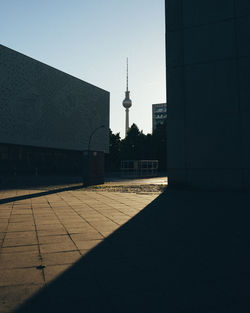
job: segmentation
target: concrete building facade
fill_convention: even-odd
[[[166,0],[166,41],[168,124],[168,150],[167,148],[169,181],[169,186],[185,186],[209,189],[235,189],[240,190],[249,189],[250,185],[250,73],[250,2],[245,0],[189,0]]]
[[[152,107],[152,132],[156,129],[157,125],[162,125],[167,118],[167,104],[165,103],[161,103],[157,104],[153,104]]]
[[[26,172],[34,173],[53,172],[57,169],[58,173],[74,172],[80,174],[83,164],[83,151],[95,151],[95,155],[102,164],[104,152],[108,152],[109,142],[109,93],[99,88],[10,49],[0,44],[0,145],[1,173]]]

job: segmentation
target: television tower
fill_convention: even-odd
[[[126,85],[125,98],[122,103],[126,110],[126,114],[125,129],[125,137],[126,137],[129,127],[129,109],[132,105],[132,102],[129,95],[130,93],[130,91],[128,91],[128,57],[127,60],[127,68]]]

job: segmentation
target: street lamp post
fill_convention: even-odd
[[[92,138],[96,131],[100,129],[106,127],[103,125],[100,126],[94,129],[90,135],[88,145],[88,154],[90,150],[90,146]]]
[[[86,159],[87,166],[84,177],[83,178],[83,182],[85,186],[89,186],[90,184],[90,165],[91,155],[90,151],[91,141],[93,137],[93,136],[96,132],[98,130],[106,127],[103,125],[96,127],[92,132],[89,137],[88,145],[87,156],[87,161]],[[84,155],[86,156],[83,151],[83,157]],[[83,165],[84,167],[84,164]]]

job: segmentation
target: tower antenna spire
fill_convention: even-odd
[[[125,135],[126,137],[129,127],[129,109],[132,105],[132,102],[130,98],[130,93],[128,89],[128,56],[127,58],[127,66],[126,81],[126,85],[125,98],[122,103],[124,108],[125,108],[126,113],[125,128]]]
[[[127,59],[127,74],[126,78],[127,86],[126,91],[128,91],[128,56]]]

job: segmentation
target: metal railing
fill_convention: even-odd
[[[122,177],[152,177],[157,176],[158,170],[159,161],[157,160],[122,160],[121,163],[121,173]]]

